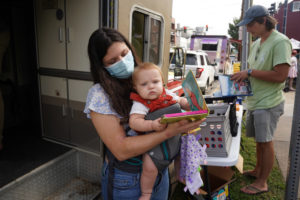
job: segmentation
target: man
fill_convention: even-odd
[[[251,45],[250,54],[248,59],[249,69],[234,74],[231,79],[235,81],[239,82],[247,78],[250,80],[253,92],[253,96],[247,97],[247,119],[246,132],[247,136],[255,138],[256,144],[256,151],[257,157],[256,166],[253,170],[247,171],[243,174],[257,178],[252,184],[242,187],[241,191],[248,194],[258,194],[268,191],[267,179],[272,169],[274,160],[273,134],[276,128],[279,117],[283,114],[284,98],[282,90],[284,87],[284,83],[287,77],[290,65],[291,44],[288,38],[274,29],[277,22],[274,18],[270,16],[266,8],[256,4],[247,10],[243,19],[237,26],[241,26],[246,25],[248,31],[253,36],[259,38]]]

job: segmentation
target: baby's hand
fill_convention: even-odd
[[[160,122],[161,118],[159,118],[157,119],[152,121],[152,126],[153,130],[157,131],[161,131],[165,129],[167,126],[167,124],[161,124]]]

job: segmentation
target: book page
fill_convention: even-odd
[[[186,97],[189,103],[191,110],[192,111],[181,113],[167,114],[162,117],[161,122],[162,123],[170,123],[179,121],[185,119],[192,121],[202,119],[206,117],[208,115],[209,111],[204,98],[203,97],[199,87],[193,74],[192,71],[189,71],[185,79],[182,84],[183,89]]]
[[[251,96],[253,95],[251,87],[250,81],[247,79],[240,83],[235,82],[231,80],[230,79],[230,75],[219,75],[219,80],[221,91],[222,96]]]

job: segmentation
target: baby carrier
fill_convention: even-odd
[[[178,154],[180,150],[180,135],[177,135],[163,142],[152,149],[148,153],[157,168],[159,172],[159,176],[161,177],[161,173],[173,160]],[[108,165],[109,169],[108,180],[108,198],[113,200],[113,186],[114,168],[127,172],[132,173],[140,173],[142,169],[142,155],[128,159],[129,160],[121,161],[117,160],[111,152],[106,148],[105,151],[109,162]],[[147,114],[145,118],[147,120],[152,120],[156,119],[160,117],[164,114],[176,113],[181,111],[180,105],[177,103],[168,107],[157,110],[153,112]],[[129,126],[125,129],[127,137],[130,134],[128,134],[131,130]]]

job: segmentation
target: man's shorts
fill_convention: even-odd
[[[284,111],[284,100],[283,102],[276,106],[268,109],[264,109],[252,110],[253,111],[248,110],[247,113],[246,134],[249,137],[254,137],[257,143],[258,142],[269,142],[273,140],[274,131],[275,131],[279,118],[283,113]]]

